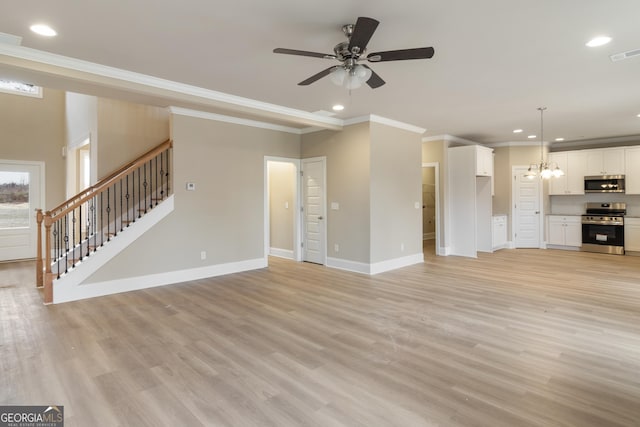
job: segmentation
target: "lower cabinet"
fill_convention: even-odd
[[[582,244],[582,235],[581,216],[548,215],[547,219],[548,223],[548,233],[547,244],[555,246],[580,247]]]
[[[507,215],[495,215],[492,219],[492,244],[493,250],[501,249],[507,246]]]
[[[624,225],[625,253],[633,252],[634,253],[640,254],[640,218],[625,217],[624,221],[625,221]]]

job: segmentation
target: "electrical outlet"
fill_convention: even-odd
[[[338,244],[334,244],[334,252],[337,252],[335,253],[339,252],[339,246]]]
[[[205,260],[207,255],[206,251],[201,251],[200,255],[201,259],[201,260]]]
[[[195,191],[196,187],[195,183],[191,182],[187,182],[186,185],[186,190],[189,191]]]

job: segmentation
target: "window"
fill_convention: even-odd
[[[29,227],[30,218],[29,211],[29,172],[18,172],[0,171],[0,228],[16,228]]]
[[[21,95],[42,98],[42,88],[31,84],[14,81],[0,79],[0,92],[8,93],[13,94],[19,94]]]

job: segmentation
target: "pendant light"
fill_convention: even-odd
[[[553,177],[560,177],[564,175],[564,173],[555,162],[552,164],[544,161],[544,153],[543,149],[544,139],[544,123],[543,119],[544,111],[548,108],[544,107],[537,108],[540,112],[540,162],[530,164],[528,169],[524,176],[529,179],[533,179],[539,176],[542,179],[549,179]]]

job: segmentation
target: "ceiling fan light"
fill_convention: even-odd
[[[346,78],[344,85],[346,89],[350,90],[360,88],[362,85],[363,81],[356,75],[349,73],[347,77]]]
[[[330,78],[333,83],[338,86],[343,86],[345,83],[345,79],[347,76],[347,71],[342,67],[335,67],[330,73]]]
[[[359,78],[362,82],[364,82],[368,81],[372,74],[372,70],[362,65],[359,64],[354,67],[354,75]]]

